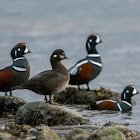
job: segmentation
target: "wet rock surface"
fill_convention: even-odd
[[[92,104],[92,103],[97,101],[100,100],[110,99],[118,101],[122,100],[121,99],[121,93],[114,92],[110,90],[107,90],[102,87],[101,86],[99,90],[92,90],[88,91],[84,89],[79,90],[75,88],[69,87],[70,88],[66,88],[68,89],[58,94],[55,94],[54,97],[54,101],[60,104],[78,104],[83,105],[81,104],[87,105]],[[135,102],[132,98],[132,104],[135,105]]]
[[[114,122],[110,122],[99,127],[100,126],[92,125],[82,125],[62,126],[57,126],[49,127],[45,125],[40,125],[35,127],[28,125],[19,125],[14,123],[14,119],[12,123],[12,118],[11,120],[11,124],[10,121],[7,119],[0,119],[0,124],[6,124],[4,127],[0,128],[0,137],[1,140],[27,140],[25,139],[32,140],[119,140],[125,140],[123,139],[130,140],[139,140],[139,133],[135,131],[129,130],[131,129],[126,128],[126,126],[113,123]],[[1,134],[5,134],[3,135],[1,135]],[[7,138],[9,139],[4,139]]]
[[[44,124],[48,126],[65,125],[78,125],[89,124],[93,124],[88,119],[83,117],[77,113],[73,111],[62,106],[49,104],[42,102],[31,102],[33,103],[28,103],[19,108],[18,112],[17,112],[15,120],[17,124],[28,124],[34,126],[42,124]]]
[[[26,103],[27,102],[23,100],[13,96],[0,96],[0,115],[1,119],[3,117],[11,118],[15,118],[13,117],[15,116],[17,111],[19,108],[20,107]]]

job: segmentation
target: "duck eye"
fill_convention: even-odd
[[[92,39],[90,39],[89,41],[91,44],[92,40]]]

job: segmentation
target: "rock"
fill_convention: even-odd
[[[36,128],[38,129],[38,131],[37,140],[61,140],[61,138],[52,130],[47,126],[42,126],[44,127],[40,126]]]
[[[55,94],[54,97],[54,101],[61,104],[78,104],[82,105],[83,104],[88,105],[96,101],[101,100],[110,99],[118,101],[120,101],[121,97],[121,94],[116,92],[110,91],[112,90],[107,90],[102,87],[98,90],[92,90],[88,91],[84,89],[79,90],[75,88],[69,87],[70,88],[66,88],[68,89],[58,94]],[[134,100],[132,100],[132,104],[135,104]]]
[[[0,108],[1,106],[0,111],[0,115],[1,119],[3,117],[9,118],[13,118],[17,111],[19,107],[20,107],[26,103],[27,102],[23,100],[16,97],[10,96],[0,96]]]
[[[79,128],[74,128],[74,129],[67,134],[66,134],[65,138],[67,139],[65,140],[84,140],[88,138],[90,133],[87,131],[83,129]]]
[[[44,124],[48,126],[65,125],[76,125],[89,124],[93,124],[89,120],[83,117],[77,113],[71,110],[61,106],[56,105],[48,104],[44,102],[30,102],[32,103],[28,103],[19,108],[16,115],[15,120],[17,124],[27,124],[32,126],[41,125],[39,124]]]
[[[120,131],[112,127],[109,127],[105,128],[103,130],[99,131],[100,132],[96,134],[99,135],[101,139],[102,140],[122,140],[126,139],[125,135]]]
[[[11,135],[7,133],[3,132],[5,133],[1,132],[0,133],[0,140],[10,140],[11,139]]]
[[[54,101],[59,103],[66,104],[85,104],[89,105],[90,104],[94,101],[107,99],[111,99],[112,97],[116,97],[115,98],[120,100],[120,94],[113,92],[109,91],[111,90],[106,90],[102,88],[98,90],[94,90],[88,91],[84,89],[80,90],[79,90],[75,88],[68,88],[68,89],[58,94],[54,95]]]
[[[120,124],[117,123],[109,122],[104,125],[105,126],[109,126],[114,128],[120,131],[125,135],[126,139],[136,139],[137,138],[139,134],[135,131],[133,131],[125,127],[126,126],[130,125],[127,123],[122,124],[118,123]]]
[[[21,138],[14,136],[5,132],[0,132],[0,140],[30,140],[32,139]]]

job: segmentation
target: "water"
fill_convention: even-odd
[[[99,77],[90,83],[91,88],[98,88],[102,86],[107,89],[110,89],[114,91],[121,92],[126,85],[133,84],[140,92],[140,64],[139,60],[140,48],[139,46],[140,42],[140,20],[139,16],[140,10],[139,6],[140,2],[139,0],[110,0],[106,1],[84,0],[77,1],[73,0],[69,1],[61,0],[51,0],[53,1],[45,0],[36,1],[32,0],[28,1],[9,0],[1,1],[0,8],[0,68],[4,67],[12,63],[11,58],[9,54],[11,50],[18,42],[26,42],[33,53],[25,56],[29,61],[31,68],[31,77],[44,70],[51,68],[49,58],[52,52],[56,49],[60,48],[64,50],[69,60],[62,61],[68,69],[80,59],[86,56],[85,43],[88,36],[93,33],[99,34],[104,43],[98,45],[97,48],[102,58],[103,66],[103,70]],[[140,119],[139,121],[140,111],[139,109],[140,105],[140,94],[133,97],[136,101],[136,106],[134,106],[131,113],[119,113],[107,114],[103,112],[97,112],[75,109],[77,111],[83,115],[86,116],[96,123],[103,124],[106,122],[111,121],[123,123],[129,122],[132,128],[140,131]],[[44,96],[39,95],[27,90],[13,91],[13,95],[14,95],[30,102],[33,101],[44,100]],[[0,93],[2,96],[5,93]]]

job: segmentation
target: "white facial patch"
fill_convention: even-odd
[[[136,88],[134,86],[132,87],[134,88],[132,93],[134,96],[137,92]]]
[[[29,51],[29,50],[26,44],[24,44],[26,48],[25,47],[24,53],[28,53]]]
[[[64,55],[60,55],[60,58],[63,59],[64,59],[65,56]]]
[[[96,43],[99,43],[101,40],[99,36],[97,35],[96,34],[97,40],[96,38]]]
[[[20,48],[18,48],[18,51],[20,51]]]

